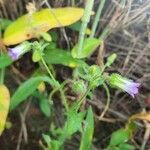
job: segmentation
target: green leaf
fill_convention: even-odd
[[[112,146],[116,146],[120,144],[128,141],[130,137],[130,132],[129,134],[128,130],[122,129],[120,129],[114,132],[113,133],[111,137],[110,144],[108,145]]]
[[[51,150],[60,150],[61,146],[61,142],[56,140],[52,140],[51,143]]]
[[[12,62],[11,58],[6,54],[2,54],[0,57],[0,69],[1,69],[10,65]]]
[[[74,58],[85,58],[92,54],[95,49],[99,44],[100,46],[101,41],[99,39],[93,38],[88,38],[84,40],[82,51],[81,51],[79,56],[77,56],[78,52],[78,44],[72,49],[71,53]]]
[[[132,145],[126,143],[122,143],[119,145],[119,149],[122,150],[135,150],[135,147]]]
[[[73,58],[70,53],[64,50],[56,48],[52,48],[51,46],[47,46],[44,52],[45,56],[44,54],[44,58],[47,64],[60,64],[65,66],[74,67],[85,65],[85,62],[82,61],[77,59]]]
[[[50,146],[51,139],[49,135],[43,134],[42,133],[42,137],[48,146],[49,148]]]
[[[39,104],[40,106],[40,108],[44,115],[48,117],[51,115],[50,106],[47,99],[41,99]]]
[[[91,150],[91,146],[92,140],[94,129],[94,124],[93,113],[91,108],[91,106],[88,110],[87,116],[85,122],[84,130],[83,130],[81,142],[80,146],[80,150]]]
[[[48,82],[49,84],[54,85],[53,81],[48,77],[46,76],[42,76],[38,77],[33,77],[21,84],[19,88],[16,91],[12,97],[10,103],[10,111],[14,109],[15,107],[26,99],[33,93],[41,82],[42,81]]]
[[[71,107],[69,111],[67,113],[67,119],[64,129],[64,133],[65,137],[66,137],[70,136],[76,132],[81,130],[82,128],[81,129],[81,124],[83,120],[85,114],[86,113],[82,112],[79,113],[74,110],[75,109]]]

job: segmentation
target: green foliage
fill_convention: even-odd
[[[61,64],[65,66],[74,67],[72,68],[79,66],[79,65],[81,66],[86,64],[83,61],[73,58],[70,53],[64,50],[54,47],[53,43],[51,47],[51,44],[47,46],[44,52],[45,56],[44,54],[44,58],[47,64]]]
[[[32,95],[38,99],[40,109],[42,112],[46,117],[50,117],[51,113],[51,107],[48,100],[47,95],[47,93],[41,93],[36,91],[36,93],[35,91]]]
[[[95,38],[88,38],[84,40],[83,45],[82,51],[81,51],[79,55],[78,54],[78,44],[72,49],[71,53],[74,58],[85,58],[91,55],[97,46],[100,45],[101,41]]]
[[[64,131],[63,129],[64,133],[63,136],[69,137],[70,136],[76,132],[79,131],[81,131],[82,127],[82,124],[81,124],[85,115],[85,113],[83,112],[79,112],[79,113],[74,110],[74,107],[72,107],[72,109],[71,107],[67,113],[67,120],[64,127]]]
[[[29,39],[38,38],[37,41],[26,42],[29,46],[27,51],[25,51],[20,47],[23,43],[11,49],[20,51],[21,56],[27,52],[32,51],[32,60],[38,67],[38,71],[34,73],[34,75],[19,86],[12,96],[10,102],[10,111],[16,107],[30,96],[35,97],[38,101],[39,107],[41,111],[47,118],[54,114],[51,104],[55,94],[60,97],[62,105],[59,106],[64,106],[60,115],[63,119],[61,127],[56,125],[53,120],[48,133],[42,135],[44,142],[43,146],[46,144],[46,150],[59,150],[63,148],[63,144],[75,134],[81,134],[80,150],[92,150],[92,140],[94,132],[94,115],[91,107],[88,107],[85,102],[87,98],[91,94],[95,88],[101,86],[105,87],[108,97],[108,98],[104,112],[109,108],[110,98],[109,90],[106,84],[108,84],[111,76],[105,72],[106,67],[110,67],[114,62],[117,56],[115,53],[109,56],[103,66],[100,66],[86,62],[86,58],[90,56],[94,51],[102,42],[100,39],[105,40],[101,37],[106,37],[109,31],[106,26],[106,30],[102,31],[102,34],[99,39],[93,38],[96,30],[99,19],[105,0],[102,0],[101,5],[99,6],[95,22],[92,28],[92,32],[90,37],[88,37],[90,31],[87,27],[90,19],[94,0],[88,0],[86,4],[86,9],[76,8],[66,7],[68,8],[44,9],[34,13],[30,16],[29,14],[22,16],[11,24],[4,32],[3,41],[5,45],[11,45],[19,43]],[[134,150],[134,146],[129,143],[135,129],[134,123],[130,121],[126,126],[112,133],[110,141],[107,150]],[[59,41],[59,34],[54,31],[47,33],[48,30],[56,27],[61,27],[66,26],[75,31],[80,31],[78,41],[72,49],[71,52],[66,49],[61,49],[56,46]],[[73,78],[66,79],[65,81],[59,82],[54,78],[60,75],[56,74],[52,64],[58,64],[73,68]],[[2,54],[0,57],[0,69],[3,69],[13,63],[7,54]],[[1,30],[4,30],[10,22],[7,20],[0,20],[0,24]],[[65,95],[69,91],[71,95],[73,93],[76,97],[75,102],[69,101]],[[45,82],[52,86],[46,89],[42,87],[39,91],[39,86],[41,83]],[[83,15],[84,11],[84,16],[82,19],[82,23],[78,22],[70,26],[69,25],[79,20]],[[2,80],[4,73],[0,73]],[[69,85],[66,93],[66,85]],[[116,77],[121,77],[117,74],[115,74]],[[4,105],[0,105],[1,110]],[[102,113],[103,117],[106,113]],[[2,96],[6,96],[4,93]],[[82,108],[82,104],[85,104]],[[3,120],[5,121],[7,116]]]
[[[91,150],[91,145],[94,129],[94,124],[93,113],[91,107],[90,107],[87,112],[87,114],[86,118],[84,122],[84,128],[82,132],[81,144],[80,145],[80,150]]]
[[[46,76],[41,76],[37,77],[34,77],[29,79],[20,85],[20,86],[15,92],[11,98],[10,106],[10,110],[12,110],[19,104],[25,100],[36,90],[38,86],[41,82],[42,81],[48,82],[49,84],[54,85],[53,81],[48,77]]]
[[[10,65],[12,62],[11,58],[6,54],[2,54],[0,57],[0,69],[4,68]]]
[[[116,146],[129,140],[130,136],[130,134],[127,130],[123,129],[121,129],[117,130],[115,133],[114,131],[111,137],[110,144],[112,146]]]
[[[47,99],[41,99],[39,103],[41,111],[43,112],[45,116],[49,117],[51,114],[50,107],[49,103]]]
[[[132,145],[126,143],[122,143],[119,145],[119,149],[122,150],[135,150],[135,147]]]
[[[134,122],[128,122],[126,125],[126,127],[118,130],[112,133],[109,145],[108,146],[108,150],[133,150],[135,149],[133,145],[127,143],[130,139],[131,138],[134,131],[135,131],[136,127]]]

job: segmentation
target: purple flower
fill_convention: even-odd
[[[133,82],[133,81],[123,77],[121,75],[117,74],[116,75],[115,73],[110,76],[109,84],[113,87],[115,87],[121,89],[125,91],[129,94],[134,98],[137,93],[138,95],[138,90],[140,89],[138,89],[140,85],[141,84],[137,83]]]
[[[16,60],[21,56],[27,52],[31,49],[31,44],[28,42],[26,41],[17,46],[13,48],[8,48],[8,54],[11,58],[11,59],[15,61]]]

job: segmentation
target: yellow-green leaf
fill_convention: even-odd
[[[5,127],[5,124],[7,116],[9,110],[10,96],[9,91],[5,85],[0,85],[0,135],[1,135]]]
[[[31,14],[27,14],[19,18],[14,22],[7,27],[4,33],[3,41],[5,45],[12,45],[17,44],[26,40],[39,36],[41,32],[46,32],[51,29],[53,28],[65,26],[70,25],[74,23],[80,19],[83,15],[84,9],[71,7],[66,7],[62,8],[46,9],[33,13],[31,16]]]

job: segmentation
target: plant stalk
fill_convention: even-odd
[[[90,20],[91,12],[92,14],[92,9],[94,4],[94,0],[87,0],[85,9],[84,14],[82,19],[82,23],[79,35],[78,46],[77,53],[77,57],[79,57],[82,50],[84,39],[87,26]]]
[[[100,0],[100,3],[97,11],[96,14],[93,25],[92,26],[91,35],[90,33],[90,38],[93,38],[95,34],[98,24],[98,22],[99,22],[102,11],[103,8],[105,3],[105,0]]]

